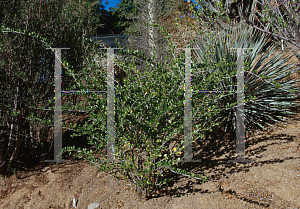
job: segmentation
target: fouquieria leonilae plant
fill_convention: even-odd
[[[139,56],[150,63],[142,75],[133,63],[123,63],[117,60],[118,66],[123,68],[127,75],[123,86],[116,84],[115,103],[115,112],[117,120],[115,126],[116,133],[114,153],[119,162],[108,162],[103,152],[102,159],[95,159],[91,151],[84,150],[79,149],[75,150],[75,147],[67,147],[62,150],[70,153],[75,151],[75,156],[82,157],[91,162],[97,165],[100,170],[106,170],[112,172],[117,177],[127,179],[145,195],[149,195],[173,180],[166,178],[165,173],[166,170],[196,178],[204,181],[208,177],[202,177],[177,168],[178,163],[183,160],[184,140],[175,140],[175,136],[184,135],[184,93],[185,89],[184,84],[184,54],[180,54],[177,58],[172,60],[172,63],[156,64],[142,54],[135,51],[129,51],[132,55]],[[106,112],[106,100],[101,100],[94,94],[89,94],[86,101],[89,103],[88,110],[90,113],[89,121],[83,126],[71,125],[70,127],[80,134],[88,134],[89,143],[96,146],[98,151],[102,151],[106,144],[106,138],[104,134],[107,128],[105,122],[107,117]],[[219,94],[212,98],[205,94],[192,95],[196,100],[201,101],[201,105],[193,109],[193,117],[202,118],[210,118],[219,111],[213,103],[213,100],[221,96]],[[204,122],[193,126],[194,130],[193,137],[200,138],[204,137],[203,132],[211,130],[211,127],[216,125],[216,123],[212,123],[208,125]],[[204,89],[212,89],[215,84],[212,80],[220,80],[230,72],[224,72],[207,76],[206,81],[201,84]],[[199,70],[205,69],[212,65],[216,66],[220,68],[225,65],[236,65],[236,63],[226,63],[225,59],[218,63],[203,63]],[[105,71],[100,72],[93,78],[89,79],[90,85],[105,76]],[[88,74],[94,70],[95,65],[91,64],[89,69],[85,69],[84,73]],[[174,55],[174,50],[170,41],[170,47]],[[162,29],[162,34],[167,32]],[[105,83],[100,87],[105,88]]]

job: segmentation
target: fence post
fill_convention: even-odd
[[[111,162],[111,161],[115,160],[115,150],[114,152],[115,142],[114,137],[115,137],[114,116],[114,97],[115,93],[114,86],[114,48],[108,48],[107,51],[107,102],[107,151],[107,160]]]
[[[244,116],[244,50],[247,49],[252,49],[250,48],[230,48],[233,49],[237,49],[237,101],[237,119],[236,117],[237,123],[237,129],[236,134],[237,132],[236,145],[236,159],[234,160],[230,160],[227,162],[253,162],[253,160],[245,160],[245,137]]]
[[[61,69],[62,71],[61,62],[61,49],[71,49],[69,48],[51,48],[54,49],[55,57],[55,71],[54,75],[55,89],[55,100],[54,121],[54,160],[45,160],[45,162],[58,162],[56,163],[63,162],[70,162],[70,160],[62,160],[62,157],[60,153],[62,149],[62,120],[61,99]]]

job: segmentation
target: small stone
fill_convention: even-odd
[[[89,209],[95,209],[99,207],[99,204],[97,203],[93,203],[89,205],[88,208]]]

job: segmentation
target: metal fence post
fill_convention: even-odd
[[[236,151],[236,159],[234,160],[230,160],[227,162],[253,162],[253,160],[245,160],[245,136],[244,115],[244,50],[247,49],[252,49],[250,48],[236,48],[237,50],[237,102],[237,119],[236,117],[237,122],[237,126]],[[235,48],[230,48],[233,49]]]
[[[60,153],[62,149],[62,120],[61,99],[61,53],[61,49],[71,49],[69,48],[52,48],[54,49],[55,57],[55,71],[54,75],[55,89],[55,100],[54,121],[54,160],[45,160],[45,162],[58,162],[56,163],[63,162],[70,162],[70,160],[62,160],[62,157]]]

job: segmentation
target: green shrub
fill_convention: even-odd
[[[116,133],[114,150],[117,161],[110,162],[101,153],[101,158],[95,159],[91,151],[84,150],[79,149],[75,150],[75,147],[65,147],[62,152],[75,152],[74,156],[84,158],[93,165],[97,164],[99,170],[111,173],[118,178],[123,177],[128,180],[145,195],[149,195],[156,190],[160,189],[162,185],[167,184],[173,179],[167,179],[164,171],[167,170],[199,179],[204,181],[208,177],[203,177],[181,170],[176,167],[185,156],[180,154],[184,151],[184,141],[175,140],[175,136],[184,135],[184,54],[180,55],[170,63],[160,64],[156,64],[150,59],[134,51],[128,50],[129,54],[137,56],[149,62],[144,73],[139,72],[133,62],[129,63],[124,63],[117,61],[118,65],[127,73],[127,77],[124,81],[124,86],[116,85],[115,102],[115,112],[117,120],[115,127]],[[96,146],[97,151],[101,152],[106,145],[106,139],[103,135],[107,128],[105,123],[107,115],[106,100],[100,100],[93,94],[89,94],[89,99],[88,97],[90,117],[88,122],[83,126],[77,127],[76,124],[70,127],[81,135],[88,134],[89,143]],[[193,117],[204,119],[194,126],[193,137],[199,138],[203,138],[204,131],[210,130],[214,123],[208,125],[204,120],[211,117],[219,111],[213,104],[213,100],[221,96],[219,95],[210,98],[207,94],[194,94],[192,98],[200,102],[193,109]],[[212,80],[219,80],[228,74],[226,72],[222,73],[208,75],[205,81],[201,84],[203,89],[210,89],[213,87]],[[200,72],[214,65],[221,69],[223,65],[235,65],[236,63],[226,63],[226,59],[218,63],[204,62],[199,68]],[[91,78],[90,83],[103,79],[104,73],[99,73],[99,77]],[[83,73],[88,74],[93,72],[93,64]],[[174,53],[174,49],[172,43],[170,42],[172,52]]]

